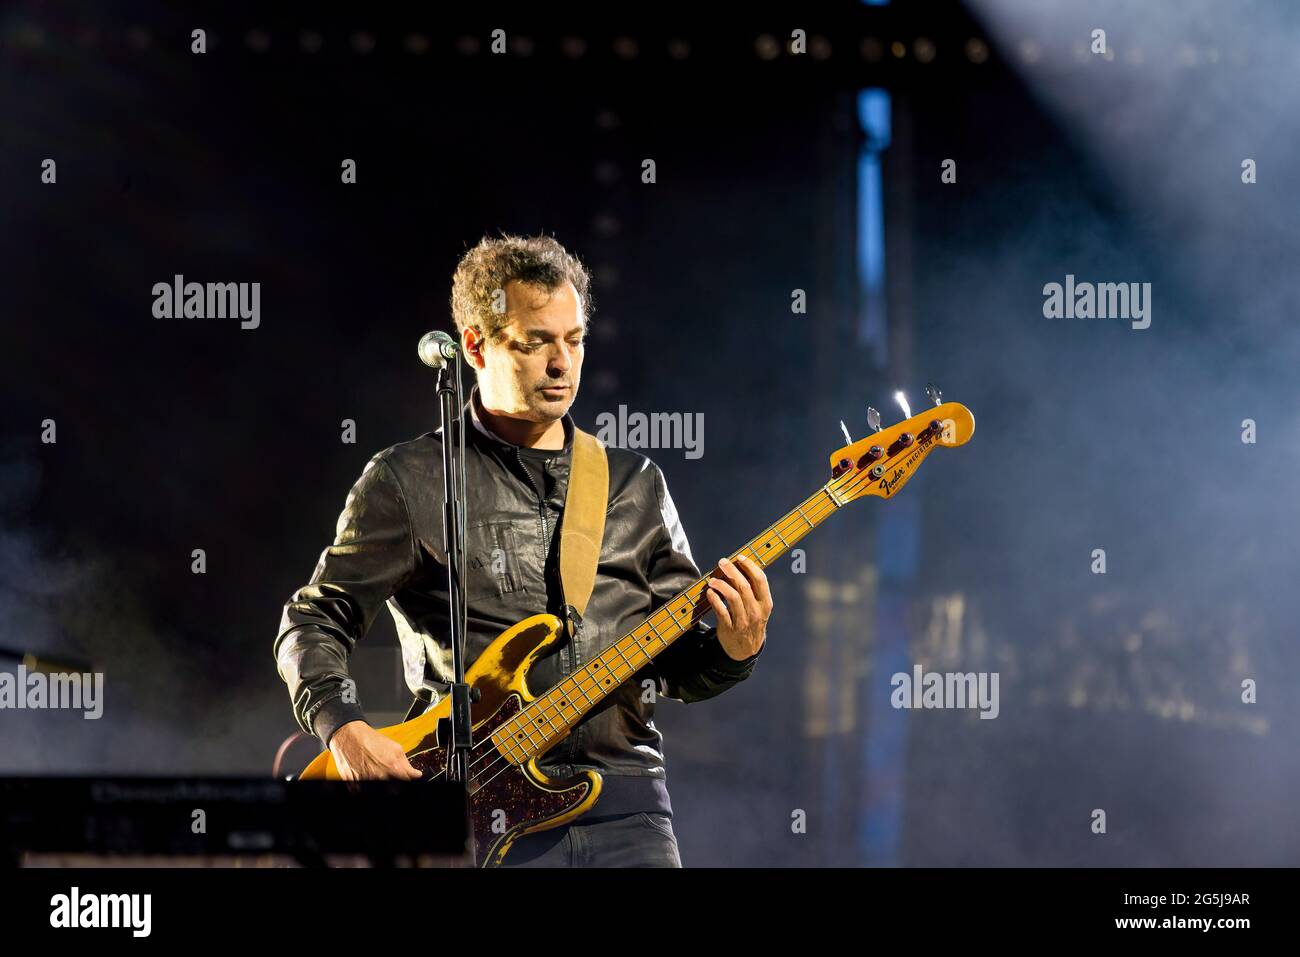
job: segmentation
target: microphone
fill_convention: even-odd
[[[417,351],[420,359],[425,365],[434,368],[443,368],[449,360],[455,359],[459,354],[458,346],[452,336],[442,331],[432,331],[424,335],[419,342]]]

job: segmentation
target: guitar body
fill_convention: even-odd
[[[563,623],[554,615],[544,614],[522,620],[495,639],[467,671],[466,682],[481,693],[478,701],[471,704],[474,747],[469,753],[470,776],[469,827],[473,839],[475,863],[482,868],[500,865],[514,842],[523,834],[550,829],[578,818],[595,804],[601,791],[601,774],[589,770],[567,778],[551,778],[538,769],[536,756],[522,765],[506,761],[489,736],[533,700],[525,679],[534,662],[558,645],[565,637]],[[449,695],[420,717],[377,731],[401,744],[413,765],[429,780],[446,773],[446,738],[451,701]],[[340,780],[332,754],[325,750],[300,774],[300,780]]]

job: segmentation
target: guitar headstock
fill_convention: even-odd
[[[839,449],[830,458],[833,479],[827,487],[841,504],[870,494],[888,499],[906,484],[932,450],[940,446],[953,447],[967,443],[975,431],[973,414],[960,403],[949,402],[938,405]]]

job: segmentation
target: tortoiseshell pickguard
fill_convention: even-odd
[[[523,703],[517,694],[509,693],[494,714],[474,728],[475,747],[470,751],[470,829],[473,835],[475,863],[481,867],[498,866],[508,853],[510,844],[524,833],[555,827],[577,817],[593,804],[599,790],[600,774],[589,770],[566,778],[550,778],[537,769],[535,759],[522,767],[506,761],[490,740],[491,733],[521,709]],[[410,757],[411,763],[428,777],[440,774],[446,766],[446,749],[436,746]]]

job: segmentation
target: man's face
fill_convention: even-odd
[[[510,320],[500,341],[487,343],[472,329],[465,330],[461,341],[468,359],[478,370],[478,380],[483,403],[492,410],[540,423],[560,419],[570,408],[578,392],[583,355],[585,315],[576,290],[568,281],[551,292],[512,279],[505,286],[506,315]]]

